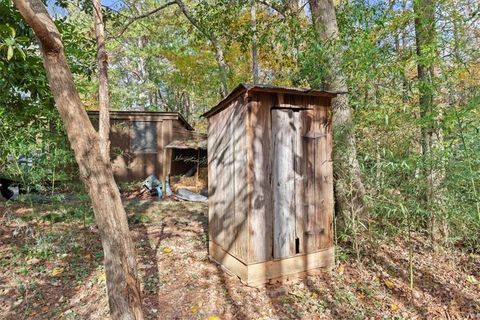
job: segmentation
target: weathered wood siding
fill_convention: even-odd
[[[249,263],[256,263],[298,254],[315,252],[332,246],[333,196],[333,183],[331,153],[331,127],[328,113],[329,99],[301,95],[253,93],[248,104],[247,138],[248,154],[248,170],[250,199],[250,246]]]
[[[273,202],[273,218],[274,222],[273,235],[273,257],[277,259],[295,255],[295,226],[296,222],[295,211],[295,172],[294,163],[296,136],[296,131],[294,113],[291,109],[272,109],[271,114],[273,144],[272,161],[272,180]]]
[[[209,179],[209,253],[211,258],[241,277],[248,284],[259,284],[271,279],[282,277],[288,278],[305,273],[309,274],[319,268],[332,266],[334,262],[333,233],[333,203],[332,136],[329,110],[332,94],[280,88],[276,89],[267,86],[253,87],[244,85],[235,90],[229,96],[206,114],[209,120],[208,149]]]
[[[209,240],[224,252],[247,264],[251,264],[315,252],[332,247],[333,193],[331,151],[331,129],[328,111],[329,98],[273,93],[253,93],[249,96],[241,95],[233,100],[221,111],[209,117],[208,152],[209,176]]]
[[[295,217],[296,221],[295,226],[295,237],[297,242],[296,247],[297,253],[306,253],[304,234],[305,230],[305,219],[306,205],[305,192],[306,188],[305,186],[307,182],[305,177],[306,159],[307,157],[304,145],[304,137],[305,127],[303,118],[303,112],[307,112],[307,110],[303,111],[298,111],[293,113],[294,121],[296,130],[295,133],[294,158],[294,171],[295,191],[294,195],[295,209]]]
[[[245,141],[246,131],[246,111],[244,107],[244,97],[242,96],[232,102],[231,106],[209,118],[208,151],[209,177],[209,239],[236,258],[246,263],[248,250],[248,237],[247,202],[246,149]]]
[[[304,185],[304,199],[300,197],[297,201],[305,203],[304,236],[304,243],[303,247],[306,253],[314,252],[332,246],[332,240],[333,198],[333,184],[331,152],[332,133],[327,107],[315,107],[314,109],[302,111],[302,124],[304,128],[303,139],[304,156],[303,163],[305,181]]]
[[[273,94],[252,94],[248,104],[247,127],[247,170],[249,193],[249,213],[250,217],[249,222],[250,247],[249,254],[249,263],[260,262],[272,259],[273,255],[273,227],[271,173],[271,132],[270,109],[273,103]]]
[[[153,174],[162,179],[170,173],[172,154],[171,150],[164,147],[174,140],[187,140],[201,136],[200,134],[187,129],[182,121],[178,120],[177,116],[169,114],[165,115],[149,115],[145,113],[141,115],[135,115],[135,113],[120,113],[116,112],[111,120],[111,129],[110,134],[111,148],[111,158],[114,175],[117,181],[139,181],[146,178],[149,175]],[[156,132],[155,148],[147,152],[135,151],[131,143],[135,143],[133,137],[134,123],[139,122],[151,123]],[[98,113],[90,113],[93,124],[98,128]]]
[[[247,110],[245,106],[245,95],[238,98],[238,104],[235,108],[232,124],[232,143],[234,150],[233,154],[234,168],[235,195],[234,216],[235,214],[234,222],[235,226],[234,230],[235,244],[235,252],[239,258],[248,261],[249,244],[248,237],[249,232],[248,213],[248,200],[249,198],[247,182],[247,132]]]

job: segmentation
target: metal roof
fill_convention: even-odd
[[[334,92],[314,89],[285,87],[262,84],[254,84],[240,83],[230,94],[223,99],[215,106],[208,111],[203,114],[202,117],[209,117],[215,114],[224,109],[227,103],[235,98],[242,93],[247,92],[260,92],[283,93],[301,95],[314,96],[330,98],[334,98],[339,94],[345,92]]]

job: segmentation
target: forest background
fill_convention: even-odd
[[[239,1],[213,0],[161,2],[124,0],[103,3],[109,58],[110,96],[111,110],[179,111],[199,131],[206,132],[206,121],[198,116],[211,107],[240,82],[256,82],[276,85],[328,89],[331,56],[335,56],[345,77],[352,117],[352,126],[360,172],[365,188],[364,200],[366,211],[356,212],[354,203],[336,238],[360,255],[359,241],[367,234],[373,238],[419,231],[428,235],[442,245],[475,252],[480,251],[480,131],[480,5],[476,0],[388,1],[336,1],[335,5],[339,36],[329,39],[320,39],[312,23],[312,13],[307,1]],[[0,0],[0,141],[0,164],[4,173],[19,175],[24,184],[42,190],[44,180],[54,181],[50,191],[66,188],[75,172],[65,170],[74,160],[50,92],[36,39],[9,0]],[[92,20],[92,7],[89,1],[48,1],[48,7],[62,36],[67,57],[86,109],[96,109],[98,102],[95,51],[95,32]],[[37,166],[27,172],[18,166],[7,166],[11,157],[36,154]],[[347,193],[356,193],[355,186],[353,182],[345,188]],[[421,25],[424,20],[428,30],[422,38]]]

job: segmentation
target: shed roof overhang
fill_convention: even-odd
[[[203,150],[207,150],[207,142],[206,138],[201,140],[175,140],[168,144],[165,148],[170,149],[186,149]]]
[[[244,93],[256,92],[275,93],[279,93],[312,96],[328,98],[333,98],[340,94],[345,92],[335,92],[312,89],[283,87],[277,86],[258,84],[251,84],[241,83],[226,97],[222,100],[215,106],[208,111],[203,114],[202,117],[209,117],[219,112],[227,107],[228,103],[232,101],[240,95]]]
[[[111,119],[119,120],[140,121],[152,121],[175,120],[179,120],[186,129],[190,131],[194,130],[192,126],[186,121],[180,113],[176,112],[166,112],[144,111],[110,111],[109,113]],[[89,110],[87,112],[89,116],[94,117],[99,117],[99,111],[95,110]]]

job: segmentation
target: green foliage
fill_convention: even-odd
[[[58,187],[63,187],[64,183],[70,180],[75,173],[74,159],[68,143],[62,123],[50,92],[37,42],[31,30],[27,27],[10,1],[0,1],[0,139],[2,143],[0,150],[0,176],[8,177],[21,183],[24,190],[51,191]],[[72,71],[81,78],[89,81],[94,62],[94,42],[85,36],[82,30],[73,22],[61,17],[55,21],[63,37],[66,54],[70,61]],[[17,160],[22,157],[28,159],[29,164],[19,164]],[[80,89],[83,79],[79,79]]]
[[[312,87],[323,88],[327,77],[328,57],[337,50],[341,50],[343,54],[342,66],[347,78],[351,106],[356,110],[354,117],[358,156],[362,169],[363,178],[367,188],[370,233],[390,235],[404,232],[410,228],[430,232],[428,228],[429,222],[433,217],[442,223],[445,243],[460,245],[469,250],[480,250],[478,235],[480,228],[479,201],[480,167],[479,138],[480,116],[478,112],[480,85],[478,79],[479,53],[467,39],[468,27],[465,21],[470,19],[466,11],[454,9],[449,1],[440,2],[437,8],[444,14],[437,19],[437,35],[433,42],[426,46],[421,57],[415,55],[414,15],[410,3],[355,1],[342,2],[337,7],[337,17],[340,33],[340,41],[319,42],[314,32],[299,32],[307,46],[299,55],[299,68],[293,83],[307,83]],[[427,154],[422,154],[420,128],[432,129],[442,134],[442,143],[434,148]],[[428,201],[431,184],[425,177],[424,172],[440,172],[443,176],[437,190],[437,202]],[[434,96],[434,105],[420,118],[418,96],[420,92],[426,92]],[[416,64],[433,65],[438,70],[436,75],[423,81],[418,81]],[[340,240],[351,241],[348,231],[340,235]],[[441,56],[438,52],[453,52],[454,56]]]
[[[138,213],[128,217],[128,220],[129,224],[142,224],[150,222],[150,218],[149,216],[145,214]]]
[[[250,1],[204,0],[184,1],[202,29],[192,26],[175,4],[126,26],[131,19],[158,7],[158,2],[149,0],[141,3],[127,1],[115,10],[106,10],[107,45],[109,50],[111,102],[112,109],[138,109],[182,112],[198,128],[205,130],[197,117],[220,100],[221,84],[214,50],[208,38],[214,34],[223,50],[228,68],[228,84],[231,89],[240,82],[251,82],[251,60],[252,38],[256,35],[261,82],[283,85],[325,87],[330,56],[340,51],[344,60],[340,62],[346,77],[356,136],[358,156],[366,188],[369,215],[368,228],[373,236],[390,235],[412,230],[428,231],[429,220],[436,218],[444,223],[446,244],[459,245],[474,251],[480,250],[478,235],[480,231],[480,152],[479,135],[480,73],[479,28],[472,22],[476,19],[473,0],[444,0],[436,2],[436,36],[424,46],[422,54],[417,56],[414,21],[423,18],[415,15],[412,1],[341,1],[336,6],[340,40],[320,41],[312,27],[310,11],[304,7],[295,13],[286,10],[285,1],[268,1],[282,12],[257,2],[256,33],[251,26]],[[8,0],[0,3],[0,140],[0,166],[2,175],[15,176],[33,186],[70,177],[73,159],[49,90],[35,39]],[[95,49],[90,3],[81,1],[61,1],[66,14],[56,18],[77,85],[87,108],[96,108]],[[420,133],[422,128],[442,133],[441,143],[423,154]],[[426,177],[426,172],[442,172],[437,189],[441,194],[436,202],[428,202],[431,183]],[[23,167],[11,162],[21,155],[35,156],[37,162],[31,167]],[[435,67],[435,74],[419,81],[418,64]],[[433,99],[431,107],[420,112],[419,97],[420,93],[429,93]],[[351,241],[349,233],[338,236],[340,240]],[[351,252],[344,251],[339,254],[345,260]]]
[[[6,59],[8,60],[12,59],[14,55],[14,50],[21,58],[25,59],[26,56],[21,46],[21,43],[30,41],[28,37],[16,36],[16,30],[8,24],[0,25],[0,37],[2,38],[2,42],[0,44],[0,50],[6,50]]]

